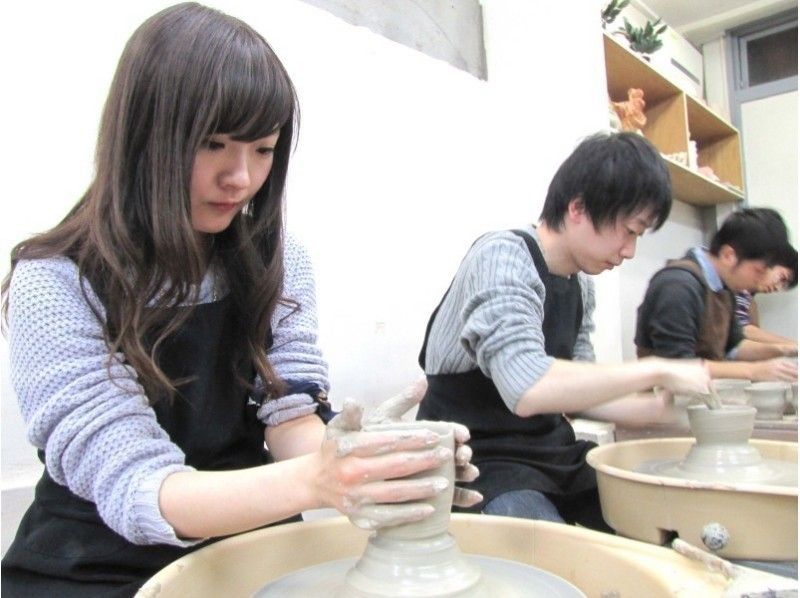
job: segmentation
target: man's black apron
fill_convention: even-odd
[[[525,418],[513,414],[503,401],[492,380],[477,368],[466,373],[427,375],[428,387],[419,409],[417,419],[455,421],[467,425],[471,434],[472,461],[481,471],[476,481],[466,486],[482,493],[485,500],[471,509],[476,511],[498,495],[517,489],[534,489],[546,494],[558,504],[565,500],[586,496],[588,500],[596,500],[596,476],[585,460],[585,455],[595,444],[576,440],[572,427],[562,414],[537,415]],[[581,292],[576,275],[567,279],[550,273],[536,241],[529,234],[514,230],[524,240],[546,289],[543,326],[546,354],[557,358],[570,360],[583,316]],[[420,357],[420,365],[424,370],[427,345],[432,324],[441,306],[441,301],[429,321]]]
[[[230,296],[220,301],[197,305],[181,329],[165,342],[157,357],[160,366],[171,380],[192,379],[180,386],[178,395],[171,401],[167,399],[156,402],[154,408],[159,423],[186,455],[186,463],[200,470],[229,470],[261,465],[271,461],[264,447],[264,426],[256,417],[258,405],[237,378],[253,381],[255,373],[252,363],[242,358],[231,360],[231,356],[241,354],[235,310]],[[132,596],[146,579],[174,560],[208,543],[188,548],[160,545],[138,546],[127,541],[103,523],[94,503],[82,499],[54,481],[46,471],[36,486],[34,502],[22,519],[15,539],[3,560],[2,589],[4,596],[83,598],[94,596]]]

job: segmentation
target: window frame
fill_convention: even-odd
[[[750,86],[747,59],[747,43],[798,26],[797,10],[790,10],[768,18],[754,22],[732,30],[726,34],[729,69],[731,116],[735,128],[741,129],[741,106],[745,103],[798,90],[798,75]]]

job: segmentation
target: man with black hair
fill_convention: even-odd
[[[594,472],[585,462],[585,454],[594,444],[578,440],[564,414],[578,414],[630,424],[657,421],[676,416],[667,391],[707,394],[710,378],[699,360],[692,362],[657,359],[610,365],[595,364],[590,334],[594,329],[595,288],[589,275],[611,269],[634,256],[637,239],[648,229],[661,227],[672,207],[669,176],[661,156],[647,140],[633,133],[597,134],[582,141],[557,171],[550,185],[538,225],[528,225],[519,230],[492,232],[480,237],[467,252],[446,294],[429,321],[419,361],[429,382],[417,418],[461,422],[470,429],[474,463],[480,468],[480,476],[471,487],[485,495],[479,506],[484,513],[571,522],[606,530],[600,512]],[[667,390],[657,394],[650,390],[656,386]]]
[[[654,355],[673,358],[704,358],[713,378],[797,381],[797,362],[783,357],[797,355],[796,344],[769,344],[746,339],[741,326],[736,320],[734,293],[759,289],[773,268],[793,255],[796,270],[797,251],[789,244],[785,223],[776,211],[765,208],[751,208],[733,212],[723,223],[713,237],[709,248],[694,247],[681,260],[672,260],[652,277],[642,303],[639,307],[635,340],[639,357]]]
[[[755,301],[755,293],[770,293],[788,290],[797,286],[797,272],[798,260],[797,251],[792,248],[779,258],[778,263],[771,268],[762,284],[755,291],[743,291],[736,293],[736,318],[743,331],[744,337],[749,340],[785,346],[781,349],[788,354],[797,355],[797,341],[764,329],[760,325],[757,305]]]

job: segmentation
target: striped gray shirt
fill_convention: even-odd
[[[545,288],[523,239],[508,230],[485,234],[469,249],[456,274],[448,294],[442,304],[431,328],[426,354],[425,373],[430,374],[462,373],[478,368],[493,381],[507,406],[513,412],[523,393],[537,382],[548,370],[554,359],[546,354],[543,332]],[[594,351],[589,337],[594,328],[592,317],[595,305],[594,283],[588,275],[578,273],[584,314],[572,355],[574,360],[594,361]],[[529,225],[523,228],[541,245],[535,227]]]

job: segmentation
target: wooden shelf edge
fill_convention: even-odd
[[[674,198],[688,204],[703,207],[740,201],[744,199],[744,194],[736,192],[722,184],[713,181],[679,163],[667,158],[663,158],[667,164],[671,179]]]
[[[669,97],[682,94],[682,90],[654,68],[650,63],[639,56],[617,40],[610,33],[603,31],[607,78],[609,84],[609,62],[613,63],[620,61],[625,65],[626,81],[625,88],[636,87],[646,89],[645,100],[657,103]],[[618,101],[624,99],[623,90],[619,89],[616,94],[621,96],[615,99]]]
[[[689,126],[691,130],[691,121],[695,118],[692,112],[696,111],[702,114],[702,118],[714,124],[711,126],[716,130],[717,134],[711,137],[721,137],[731,135],[738,135],[739,131],[730,123],[702,102],[686,93],[688,116],[690,121]]]

